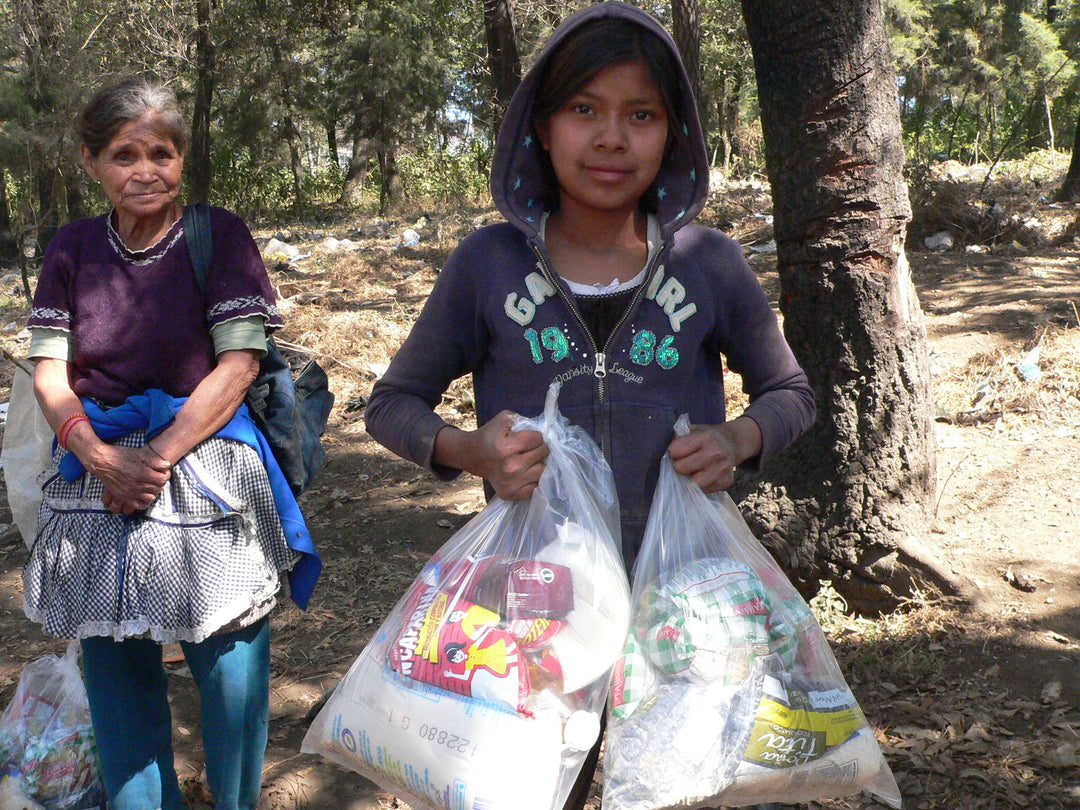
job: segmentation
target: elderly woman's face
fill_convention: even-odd
[[[179,192],[184,156],[152,116],[145,116],[124,125],[95,158],[84,145],[82,153],[84,167],[90,176],[100,182],[106,195],[121,216],[139,218],[157,215],[167,206],[171,206]]]

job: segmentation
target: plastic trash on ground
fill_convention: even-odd
[[[619,656],[629,628],[630,594],[619,550],[619,520],[613,477],[598,448],[584,432],[565,421],[556,409],[557,386],[551,388],[543,416],[520,421],[516,428],[541,431],[550,451],[538,488],[529,500],[509,502],[495,498],[435,554],[388,616],[311,725],[301,747],[362,774],[417,809],[436,810],[559,810],[569,793],[586,754],[599,736],[612,665]]]
[[[643,543],[634,571],[632,627],[622,657],[615,667],[605,751],[603,807],[607,810],[650,810],[749,805],[768,802],[803,803],[868,791],[890,806],[900,808],[900,792],[872,731],[843,677],[821,629],[807,605],[748,527],[726,492],[707,497],[693,481],[677,473],[665,455]],[[689,420],[682,416],[675,432],[686,434]]]
[[[1033,383],[1038,381],[1041,376],[1041,370],[1039,364],[1041,350],[1041,346],[1036,346],[1024,354],[1017,366],[1017,371],[1020,377],[1026,382]]]
[[[0,809],[9,810],[104,810],[106,803],[96,745],[92,730],[87,698],[77,660],[78,642],[71,641],[64,657],[45,655],[24,667],[14,698],[0,717]]]

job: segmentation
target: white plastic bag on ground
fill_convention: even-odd
[[[747,805],[770,802],[798,804],[868,791],[893,808],[901,807],[898,787],[870,728],[808,606],[746,524],[727,493],[706,496],[692,480],[677,473],[665,455],[634,575],[632,628],[623,655],[615,667],[605,751],[603,806],[607,810],[652,810]],[[689,432],[688,418],[683,415],[675,426],[679,435]]]
[[[620,554],[618,509],[612,473],[592,439],[561,417],[556,408],[557,386],[551,388],[542,417],[521,420],[514,428],[540,431],[550,451],[538,488],[529,500],[509,502],[495,498],[436,553],[389,615],[311,725],[301,747],[362,774],[418,810],[558,810],[566,800],[586,754],[599,735],[612,666],[621,651],[629,627],[630,593]]]
[[[38,513],[42,495],[38,477],[51,462],[53,433],[40,408],[34,395],[31,375],[16,363],[0,456],[10,509],[26,545],[30,547],[35,536]]]
[[[97,749],[93,734],[87,696],[78,664],[78,641],[71,641],[64,656],[46,655],[25,666],[13,699],[0,718],[0,795],[17,805],[25,801],[27,807],[43,807],[47,810],[104,810],[106,803]]]

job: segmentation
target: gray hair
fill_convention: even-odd
[[[81,141],[95,158],[108,145],[123,126],[147,115],[154,117],[178,151],[185,152],[188,144],[188,128],[174,92],[166,85],[154,84],[142,77],[130,76],[99,88],[76,119],[76,130]]]

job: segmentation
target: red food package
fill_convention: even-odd
[[[408,677],[464,696],[504,703],[529,716],[523,705],[530,691],[528,669],[512,634],[498,627],[500,616],[486,608],[427,585],[417,587],[405,612],[406,620],[389,652],[390,663],[396,671]]]
[[[493,556],[475,560],[469,559],[461,561],[451,575],[447,590],[455,590],[464,598],[495,611],[508,619],[564,618],[573,607],[572,575],[568,566],[528,559],[515,559]]]
[[[543,647],[565,626],[564,622],[550,619],[538,618],[536,619],[514,619],[505,624],[507,630],[514,638],[522,649],[533,650]]]

